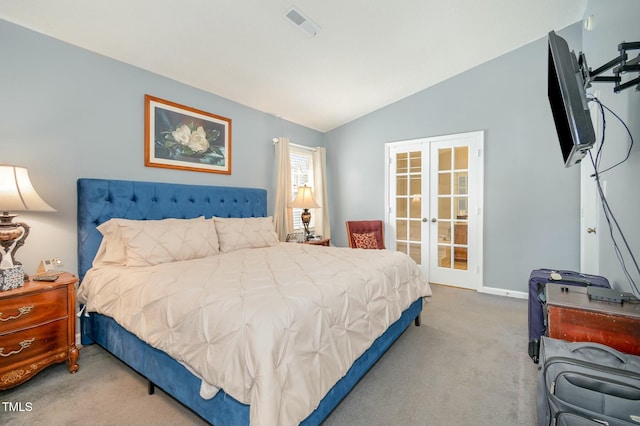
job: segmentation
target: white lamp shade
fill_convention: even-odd
[[[289,205],[289,207],[306,209],[313,208],[318,208],[320,207],[315,200],[312,192],[310,187],[304,185],[298,188],[296,198]]]
[[[38,195],[30,181],[27,169],[23,167],[8,165],[0,165],[0,212],[17,211],[56,211],[49,205]]]

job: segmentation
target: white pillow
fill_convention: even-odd
[[[103,260],[114,262],[122,261],[122,250],[125,254],[124,264],[128,266],[147,266],[176,261],[194,259],[219,254],[219,245],[215,225],[202,217],[193,219],[134,220],[120,219],[112,219],[98,228],[108,240],[104,253]]]
[[[102,240],[92,264],[95,267],[110,265],[126,265],[126,250],[124,242],[121,235],[120,228],[117,223],[120,221],[127,221],[124,219],[110,219],[97,227],[97,229],[103,236]]]
[[[275,231],[272,217],[240,218],[225,218],[213,217],[220,245],[220,251],[224,253],[244,248],[256,248],[277,245],[279,242],[278,237]]]

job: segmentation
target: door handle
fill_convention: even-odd
[[[596,228],[594,227],[591,227],[587,228],[587,233],[591,234],[592,233],[596,234]]]
[[[435,217],[431,219],[432,224],[433,223],[437,222],[437,220]]]
[[[429,220],[426,218],[422,218],[422,222],[426,222]]]

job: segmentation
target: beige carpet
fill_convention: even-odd
[[[527,301],[483,294],[449,287],[434,286],[434,299],[425,306],[420,327],[411,326],[324,422],[324,426],[391,425],[517,425],[530,426],[535,424],[535,377],[537,369],[527,354]],[[146,380],[95,345],[80,349],[79,370],[75,375],[68,374],[65,363],[50,367],[20,387],[0,393],[0,402],[22,403],[24,409],[31,402],[31,411],[9,411],[6,404],[0,403],[0,425],[177,425],[206,424],[203,420],[158,389],[153,397],[148,395]]]

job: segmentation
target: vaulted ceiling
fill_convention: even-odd
[[[583,19],[587,0],[321,0],[0,0],[0,18],[89,50],[224,97],[256,109],[323,132],[332,129],[544,36],[551,30],[558,30]],[[314,36],[307,34],[284,16],[292,7],[320,30]]]

